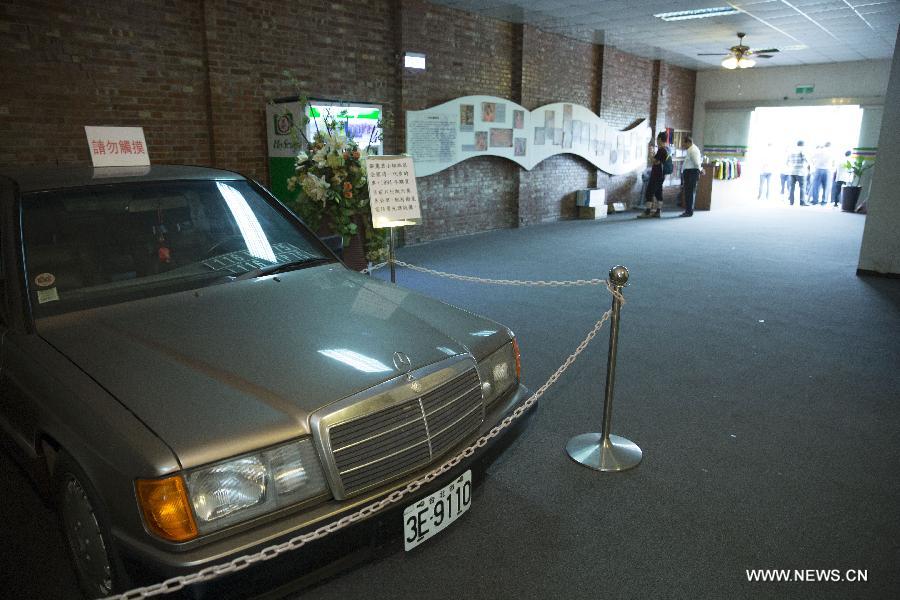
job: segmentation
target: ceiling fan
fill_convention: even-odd
[[[746,34],[742,32],[738,32],[739,44],[731,47],[728,55],[722,61],[722,66],[729,69],[744,68],[748,68],[753,67],[756,63],[755,58],[761,58],[767,59],[772,57],[773,53],[779,52],[778,48],[758,49],[752,49],[742,43]],[[720,56],[720,53],[701,53],[697,56]]]

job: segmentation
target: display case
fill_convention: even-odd
[[[702,171],[699,177],[696,192],[694,210],[710,210],[711,206],[712,192],[712,186],[714,167],[714,163],[706,162],[702,164]]]

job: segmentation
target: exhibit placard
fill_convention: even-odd
[[[414,159],[417,176],[426,176],[440,171],[469,158],[480,156],[498,156],[512,160],[529,171],[548,157],[565,153],[581,156],[600,169],[614,175],[632,172],[646,167],[646,148],[652,134],[645,119],[628,130],[618,130],[609,126],[588,108],[572,103],[553,103],[531,111],[514,102],[493,96],[466,96],[423,110],[406,112],[406,150]]]
[[[414,224],[421,219],[421,213],[417,190],[413,160],[410,156],[370,156],[366,159],[367,179],[372,220],[374,228],[383,228]]]
[[[128,127],[84,126],[92,162],[94,167],[119,167],[124,166],[137,167],[150,165],[149,154],[142,127]]]

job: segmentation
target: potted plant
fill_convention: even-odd
[[[309,119],[306,115],[307,100],[301,97],[302,119],[293,130],[303,150],[299,150],[295,163],[295,174],[287,180],[288,189],[297,192],[296,199],[286,203],[309,227],[321,235],[336,234],[342,236],[344,249],[343,259],[350,267],[358,270],[366,267],[368,261],[381,262],[387,257],[386,230],[373,228],[369,203],[366,161],[369,152],[377,141],[373,134],[366,148],[362,148],[347,135],[342,122],[330,114],[324,116],[324,129],[319,130],[308,140],[305,131]]]
[[[861,179],[864,173],[869,169],[874,166],[874,160],[866,160],[862,157],[858,157],[853,161],[845,161],[844,168],[848,170],[853,177],[852,185],[845,185],[841,190],[841,199],[842,211],[849,212],[855,212],[861,191]]]

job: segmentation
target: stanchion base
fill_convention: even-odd
[[[637,466],[642,461],[642,451],[637,445],[625,438],[614,435],[609,435],[608,439],[601,443],[602,437],[600,433],[586,433],[573,437],[567,444],[566,451],[573,460],[589,468],[603,472],[615,472],[627,470]]]

